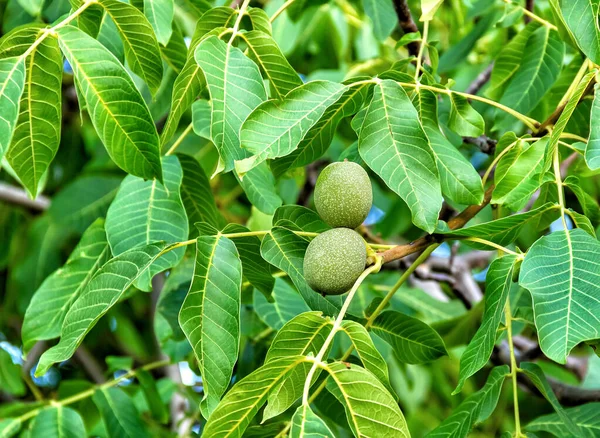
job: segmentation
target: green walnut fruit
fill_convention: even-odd
[[[317,292],[330,295],[338,295],[347,292],[353,285],[365,268],[367,256],[366,245],[362,237],[356,232],[348,228],[336,228],[327,231],[314,238],[308,246],[304,260],[304,275],[309,286]]]
[[[373,196],[371,184],[368,174],[360,165],[353,162],[344,161],[330,164],[322,171],[317,180],[315,188],[314,200],[317,211],[323,220],[332,227],[345,227],[354,229],[363,223],[371,208]]]

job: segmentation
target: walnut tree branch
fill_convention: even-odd
[[[399,21],[400,27],[404,33],[411,33],[420,32],[415,22],[412,17],[409,7],[406,0],[394,0],[394,5]],[[416,41],[408,44],[407,47],[408,51],[411,56],[418,56],[420,48],[420,42]]]

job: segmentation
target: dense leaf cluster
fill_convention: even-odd
[[[600,338],[600,208],[597,201],[600,163],[600,37],[598,0],[497,1],[287,0],[224,2],[203,0],[10,0],[0,3],[2,34],[0,41],[0,272],[2,299],[0,318],[0,437],[127,436],[285,437],[398,437],[535,436],[597,436],[600,429],[600,361],[594,354]],[[367,266],[346,295],[324,296],[311,289],[304,276],[304,255],[312,239],[331,228],[312,208],[315,179],[326,163],[347,160],[365,168],[373,184],[373,208],[357,230],[367,245]]]

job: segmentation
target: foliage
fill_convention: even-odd
[[[217,0],[0,0],[0,292],[0,437],[183,436],[338,437],[599,436],[600,424],[600,274],[600,205],[600,40],[598,0],[479,1],[406,0],[241,0],[229,5]],[[340,216],[335,201],[322,219],[314,207],[315,180],[328,163],[346,160],[368,173],[359,190],[374,203],[355,237],[364,251],[349,293],[330,297],[313,291],[305,279],[304,260],[308,245]],[[350,255],[330,249],[336,266],[348,266]],[[343,173],[336,176],[337,196],[347,195]]]

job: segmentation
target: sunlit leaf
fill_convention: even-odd
[[[303,404],[297,408],[292,419],[292,424],[290,430],[290,438],[332,438],[335,436],[323,420],[314,413],[308,405]]]
[[[35,437],[60,438],[64,437],[69,438],[78,438],[87,436],[83,420],[78,412],[72,409],[60,405],[45,408],[39,413],[35,417],[31,424],[31,436]]]
[[[485,126],[483,118],[469,103],[467,99],[454,93],[450,93],[451,107],[448,122],[448,127],[461,136],[466,136],[477,137],[485,132]]]
[[[174,12],[174,0],[144,0],[144,13],[150,23],[159,43],[163,45],[167,45],[172,35],[172,24]]]
[[[330,228],[319,216],[315,211],[299,205],[285,205],[277,209],[273,217],[273,224],[276,225],[291,229],[296,229],[299,231],[320,233],[329,230]]]
[[[378,40],[383,41],[387,38],[398,24],[398,16],[394,8],[394,3],[390,0],[362,0],[362,5],[366,15],[370,20],[373,26],[373,33]]]
[[[594,402],[563,410],[565,413],[577,426],[581,437],[590,438],[598,437],[598,431],[600,428],[600,403]],[[529,423],[524,429],[535,432],[546,432],[556,436],[569,436],[573,431],[566,425],[558,414],[554,413],[541,416]]]
[[[596,0],[572,0],[566,1],[562,0],[560,4],[562,14],[567,25],[574,36],[580,48],[588,58],[595,63],[600,63],[600,31],[598,23],[598,16],[600,7],[600,3]]]
[[[596,170],[600,168],[600,124],[596,123],[591,123],[588,141],[585,152],[585,159],[587,164],[592,170]],[[590,118],[590,120],[597,120],[600,116],[600,88],[596,85]]]
[[[25,62],[23,58],[17,57],[13,57],[0,60],[0,113],[3,115],[0,119],[0,161],[10,145],[19,112],[19,104],[24,87],[25,81]]]
[[[249,171],[239,182],[250,202],[261,211],[266,214],[273,214],[278,207],[282,205],[283,202],[277,191],[276,182],[274,177],[266,163],[263,162]]]

